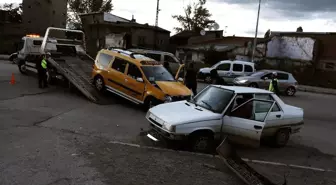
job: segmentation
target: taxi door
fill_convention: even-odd
[[[127,68],[125,80],[125,86],[127,86],[127,94],[138,101],[142,102],[145,89],[145,83],[143,75],[140,70],[138,66],[132,63],[128,63]]]
[[[124,95],[127,93],[127,89],[125,87],[126,76],[125,73],[126,69],[127,61],[117,57],[115,57],[110,67],[107,72],[108,72],[107,77],[108,77],[107,82],[106,80],[108,90],[112,91],[120,95]]]
[[[229,112],[223,117],[223,121],[222,132],[228,135],[230,140],[236,143],[249,146],[255,148],[260,146],[260,141],[262,133],[266,123],[265,122],[267,118],[270,111],[276,102],[268,100],[251,99],[240,105]]]
[[[175,76],[175,80],[176,80],[183,84],[185,79],[184,80],[185,76],[185,65],[184,64],[180,65],[180,66]]]

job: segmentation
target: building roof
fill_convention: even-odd
[[[108,26],[116,26],[127,27],[131,28],[134,27],[148,29],[157,29],[157,31],[169,33],[171,32],[162,28],[153,26],[146,24],[142,24],[131,22],[118,22],[118,21],[115,23],[94,23],[89,25],[92,26],[97,26],[101,25]]]
[[[275,31],[271,31],[271,36],[278,35],[303,35],[301,36],[308,35],[332,35],[336,34],[336,32],[289,32]]]
[[[171,38],[187,38],[197,36],[201,36],[200,32],[193,31],[187,30],[183,30],[185,31],[182,31],[172,36]],[[213,31],[206,31],[206,35],[208,33],[223,32],[223,30],[217,30]]]

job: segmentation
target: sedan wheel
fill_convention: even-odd
[[[258,87],[256,83],[253,83],[249,84],[249,87],[256,88]]]
[[[102,78],[98,76],[98,77],[95,78],[95,82],[94,83],[97,90],[101,92],[102,91],[104,90],[104,86],[105,86],[104,82]]]
[[[290,96],[294,96],[296,92],[296,89],[292,87],[288,87],[286,91],[286,95]]]
[[[280,147],[284,147],[287,143],[289,141],[290,135],[290,130],[288,129],[282,129],[278,131],[275,136],[274,141],[275,146]]]
[[[211,76],[206,76],[205,78],[205,82],[208,83],[212,83],[212,79]]]
[[[192,150],[196,152],[200,152],[204,153],[209,152],[213,143],[213,138],[211,136],[205,135],[197,135],[199,136],[195,136],[192,140]]]

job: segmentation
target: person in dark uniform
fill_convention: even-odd
[[[47,80],[47,60],[50,54],[48,53],[46,54],[44,54],[41,61],[39,63],[38,61],[36,67],[37,65],[38,75],[38,80],[39,88],[46,88],[48,87]]]
[[[214,81],[211,83],[218,85],[226,85],[225,80],[221,77],[219,75],[217,71],[217,69],[213,69],[210,71],[211,79]]]
[[[194,68],[194,64],[192,63],[190,63],[186,71],[185,80],[185,84],[188,88],[192,90],[193,94],[196,95],[197,93],[197,74]]]

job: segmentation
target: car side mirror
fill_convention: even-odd
[[[135,81],[140,82],[144,82],[143,78],[139,77],[135,79],[137,80]]]
[[[183,78],[179,77],[178,80],[180,82],[184,82]]]

